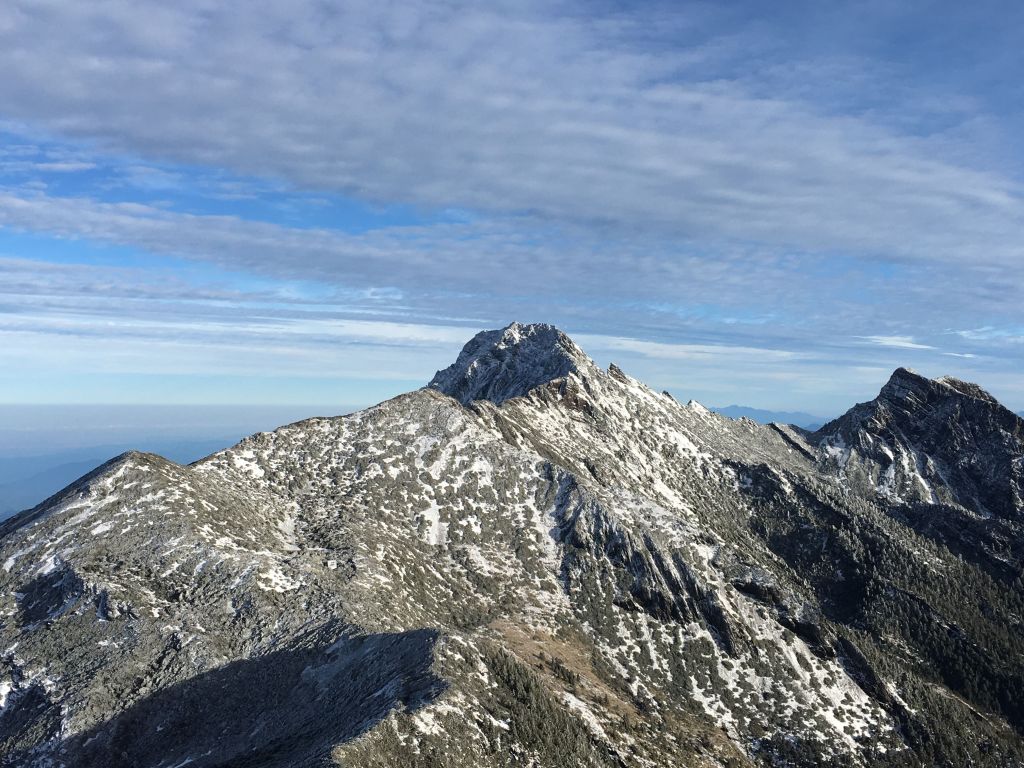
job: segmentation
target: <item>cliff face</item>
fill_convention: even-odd
[[[1024,468],[1020,459],[1024,452],[1024,420],[1008,410],[978,386],[950,378],[930,380],[905,369],[898,369],[874,401],[858,406],[817,432],[828,443],[837,462],[859,475],[861,480],[893,500],[955,503],[975,511],[981,516],[1021,521],[1024,504]]]
[[[0,529],[0,759],[9,765],[126,766],[234,765],[613,766],[708,765],[1020,765],[1021,759],[1024,588],[1019,565],[1022,422],[976,386],[898,371],[876,399],[815,432],[726,418],[653,392],[616,368],[602,371],[566,336],[550,326],[515,326],[475,336],[457,360],[426,387],[351,416],[310,420],[256,436],[186,468],[143,453],[123,455]]]

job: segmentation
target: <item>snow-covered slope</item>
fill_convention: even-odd
[[[953,502],[976,509],[982,515],[1019,519],[1024,507],[1024,479],[1020,459],[1024,446],[1024,422],[978,386],[949,377],[931,380],[903,368],[896,371],[875,400],[857,407],[818,431],[848,475],[857,475],[867,492],[872,487],[889,498],[933,502]]]
[[[818,433],[727,418],[652,391],[615,367],[601,371],[569,338],[551,326],[514,326],[478,335],[429,386],[351,416],[306,421],[253,437],[187,468],[144,454],[125,454],[0,530],[0,749],[8,765],[268,765],[578,766],[747,765],[1016,765],[1021,759],[1024,588],[1004,537],[1019,534],[1019,511],[1006,489],[1020,489],[1020,422],[970,384],[910,380],[899,371],[874,403],[859,406]],[[942,525],[921,523],[920,504],[946,518],[998,516],[1000,525],[954,543]],[[963,456],[973,451],[1010,472],[979,473]]]

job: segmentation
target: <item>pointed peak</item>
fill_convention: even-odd
[[[608,367],[608,372],[610,376],[624,382],[628,382],[629,380],[628,376],[623,372],[621,368],[614,363],[610,363]]]
[[[879,393],[880,398],[899,400],[905,399],[910,393],[930,388],[932,382],[912,369],[899,367],[892,374]]]
[[[464,347],[455,363],[435,375],[428,386],[451,396],[466,404],[478,400],[488,400],[497,404],[511,398],[521,396],[538,386],[573,373],[582,374],[595,365],[569,337],[551,324],[522,324],[515,322],[504,328],[477,333]]]
[[[899,383],[922,383],[931,381],[913,369],[905,367],[898,367],[893,372],[888,380],[888,384]]]

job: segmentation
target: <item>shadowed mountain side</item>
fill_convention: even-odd
[[[390,634],[346,636],[336,627],[318,632],[311,646],[302,645],[231,663],[143,698],[115,717],[63,742],[60,765],[79,768],[153,768],[184,765],[203,767],[318,766],[328,764],[332,748],[362,734],[377,725],[395,706],[413,711],[433,701],[447,688],[447,683],[431,671],[438,632],[426,629]],[[5,755],[0,766],[26,765],[32,755],[23,752]],[[4,718],[18,716],[14,708],[4,712]]]

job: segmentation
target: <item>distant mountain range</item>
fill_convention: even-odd
[[[709,407],[713,411],[732,418],[746,417],[762,424],[778,423],[795,425],[810,431],[817,429],[828,420],[803,412],[775,411],[760,409],[737,405],[730,405],[722,407]]]
[[[427,386],[346,417],[311,419],[253,436],[187,467],[154,454],[126,453],[93,470],[41,506],[0,523],[0,667],[0,765],[122,768],[128,766],[406,766],[422,768],[705,766],[1004,767],[1024,765],[1024,422],[977,385],[896,370],[875,397],[815,431],[724,416],[650,389],[613,365],[601,370],[573,341],[550,325],[515,325],[477,335]]]

